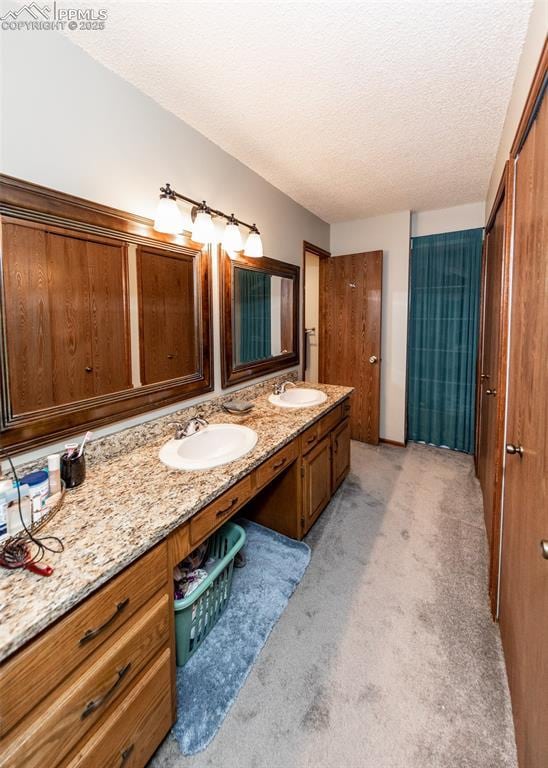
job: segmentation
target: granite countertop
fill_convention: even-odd
[[[21,569],[14,571],[0,570],[0,661],[22,646],[195,514],[239,479],[295,437],[314,421],[350,394],[352,388],[332,385],[313,385],[328,395],[327,401],[316,407],[304,409],[285,409],[269,404],[266,393],[256,397],[253,412],[242,416],[231,416],[218,409],[207,417],[211,423],[232,422],[249,426],[258,433],[259,439],[254,449],[241,459],[226,465],[203,471],[172,470],[162,464],[158,457],[159,448],[173,433],[165,418],[160,431],[154,421],[136,428],[149,434],[151,440],[131,449],[132,430],[126,430],[118,440],[125,450],[107,460],[89,462],[85,484],[67,493],[63,506],[54,519],[38,535],[52,534],[62,539],[65,549],[61,554],[47,554],[45,561],[54,567],[54,575],[44,578]]]

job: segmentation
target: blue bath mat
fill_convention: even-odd
[[[212,741],[239,692],[270,633],[286,607],[291,595],[302,578],[310,560],[311,552],[308,545],[288,538],[255,523],[237,520],[245,528],[247,536],[245,551],[247,563],[244,568],[234,570],[231,598],[225,612],[204,642],[183,668],[177,669],[178,717],[172,731],[184,755],[193,755],[202,750]]]

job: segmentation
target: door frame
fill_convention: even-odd
[[[506,422],[507,375],[509,348],[509,324],[513,215],[514,164],[508,161],[505,165],[486,225],[485,230],[482,260],[482,286],[480,316],[481,322],[476,371],[476,409],[475,462],[476,476],[478,472],[478,459],[481,415],[481,371],[483,354],[485,319],[486,261],[486,251],[487,235],[491,230],[501,205],[504,207],[504,233],[502,254],[501,293],[498,336],[499,350],[499,368],[495,386],[497,390],[495,461],[491,535],[491,548],[489,560],[489,580],[488,587],[491,611],[494,620],[498,619],[502,537],[502,504],[504,453]]]
[[[307,357],[306,336],[305,330],[306,324],[306,253],[308,252],[317,255],[320,260],[320,269],[323,260],[331,257],[331,253],[326,250],[307,241],[303,240],[302,258],[303,264],[302,272],[303,276],[303,288],[301,329],[302,351],[302,373],[301,377],[304,382],[305,378]],[[321,302],[321,291],[319,291],[318,302],[319,311],[318,315],[318,327],[316,330],[319,346],[320,341],[319,328],[321,313],[320,300]]]

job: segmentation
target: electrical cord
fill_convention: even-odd
[[[47,552],[58,554],[64,550],[64,544],[59,537],[52,535],[37,537],[28,529],[23,517],[19,479],[11,457],[8,454],[7,458],[16,486],[19,517],[23,530],[0,547],[0,565],[9,568],[14,568],[33,565],[42,561]],[[29,555],[28,542],[30,541],[37,548],[34,556]]]

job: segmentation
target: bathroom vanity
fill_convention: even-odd
[[[156,429],[147,424],[120,436],[119,454],[102,461],[96,456],[84,485],[71,493],[50,529],[65,542],[65,552],[49,559],[56,570],[48,580],[24,572],[0,573],[3,607],[0,634],[0,767],[144,766],[176,719],[176,706],[172,568],[232,516],[240,514],[295,538],[302,538],[313,525],[348,472],[350,461],[350,388],[317,385],[327,396],[326,402],[314,408],[290,411],[270,404],[265,394],[257,398],[251,414],[234,418],[216,411],[210,422],[236,421],[251,426],[258,434],[257,446],[240,461],[205,471],[180,472],[161,465],[157,452],[168,436],[166,420]],[[150,439],[137,445],[147,431]]]

